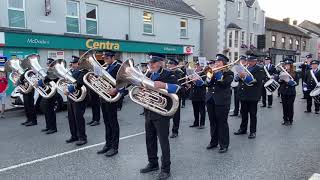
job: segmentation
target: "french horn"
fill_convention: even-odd
[[[179,99],[177,95],[168,93],[168,91],[164,89],[156,89],[154,85],[154,81],[149,79],[140,71],[135,68],[132,59],[127,59],[121,66],[117,74],[116,81],[116,87],[121,88],[125,87],[130,84],[134,86],[129,90],[129,96],[131,100],[139,105],[143,106],[144,108],[159,114],[163,116],[170,116],[174,115],[177,110],[179,106]]]
[[[114,97],[109,93],[112,88],[115,88],[116,84],[116,80],[107,72],[97,60],[94,53],[88,53],[92,51],[92,49],[91,49],[85,53],[79,61],[79,64],[80,68],[85,69],[89,71],[83,78],[84,84],[85,84],[102,98],[109,103],[116,102],[121,98],[121,94],[117,93]]]
[[[16,58],[8,60],[5,64],[5,71],[9,73],[9,78],[15,85],[19,83],[18,82],[20,78],[24,73],[25,71],[23,67],[22,66],[22,60],[17,58]],[[33,89],[33,87],[28,81],[24,80],[24,82],[19,84],[18,86],[22,93],[26,94],[32,91]]]
[[[55,95],[57,87],[54,81],[50,81],[48,85],[44,85],[43,87],[39,86],[35,86],[35,84],[37,84],[39,80],[43,79],[47,76],[46,69],[42,68],[39,63],[40,56],[36,54],[30,54],[32,55],[28,55],[22,62],[22,66],[25,67],[31,68],[31,70],[29,70],[24,74],[25,78],[42,97],[47,99],[52,97]]]
[[[49,68],[50,72],[57,76],[59,78],[61,78],[56,82],[58,90],[64,93],[67,89],[68,84],[76,84],[77,80],[76,79],[72,77],[72,73],[66,68],[66,64],[65,60],[59,59],[51,63]],[[75,102],[80,102],[84,100],[86,96],[87,92],[87,90],[85,86],[82,86],[80,90],[76,90],[74,93],[70,93],[68,94],[68,98]]]

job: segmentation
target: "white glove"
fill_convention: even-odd
[[[100,67],[93,66],[95,67],[93,67],[94,69],[94,74],[97,76],[101,76],[102,72]]]

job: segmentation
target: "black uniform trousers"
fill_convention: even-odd
[[[99,95],[92,90],[90,90],[90,103],[92,110],[92,121],[96,121],[99,122],[100,120],[100,108],[101,104],[100,103],[100,99]]]
[[[305,94],[307,101],[307,111],[311,112],[313,102],[311,101],[314,101],[315,109],[316,112],[319,112],[320,108],[320,104],[316,103],[310,95],[310,91],[309,91]]]
[[[146,138],[146,143],[148,158],[149,163],[154,165],[158,164],[158,155],[157,157],[158,150],[158,146],[157,139],[159,139],[160,144],[162,152],[161,162],[162,164],[161,169],[165,172],[170,172],[170,163],[171,165],[170,156],[170,147],[169,138],[168,140],[169,133],[170,119],[167,117],[163,117],[163,119],[159,119],[153,120],[146,118],[145,122]]]
[[[282,103],[283,109],[283,118],[284,122],[293,122],[294,110],[294,103],[296,95],[285,95],[281,94]]]
[[[82,140],[87,140],[86,132],[85,127],[85,123],[84,114],[86,109],[87,103],[87,101],[86,100],[79,102],[75,102],[69,99],[68,100],[68,117],[70,130],[72,138]]]
[[[27,122],[30,122],[37,123],[37,118],[36,111],[34,103],[34,91],[36,90],[32,90],[30,93],[24,94],[23,95],[24,106],[25,112],[27,118]]]
[[[114,103],[102,102],[101,105],[102,112],[104,120],[105,128],[105,135],[106,145],[104,146],[108,147],[118,150],[119,146],[119,138],[120,130],[117,115],[117,110],[118,106],[117,102]]]
[[[206,113],[205,108],[205,101],[192,101],[193,109],[194,113],[194,117],[195,121],[194,121],[193,125],[197,126],[201,125],[199,126],[204,126],[205,124],[205,117]],[[199,121],[200,119],[200,123]]]
[[[46,129],[55,130],[57,130],[56,115],[56,113],[54,109],[56,97],[54,94],[54,96],[48,99],[42,98],[41,101],[40,106],[45,116],[46,125]]]
[[[178,134],[180,122],[181,111],[180,113],[181,109],[181,99],[179,96],[179,105],[178,109],[174,115],[173,118],[173,120],[172,133],[176,133]]]
[[[241,130],[246,132],[247,131],[249,116],[250,114],[250,133],[256,133],[257,119],[257,107],[258,101],[241,101],[241,111],[242,121],[240,127]]]
[[[234,87],[236,88],[233,88],[234,96],[234,110],[233,114],[238,115],[239,114],[240,104],[240,100],[238,94],[238,87]]]
[[[210,144],[216,146],[219,144],[220,147],[224,148],[228,148],[230,140],[229,135],[228,115],[230,109],[230,105],[215,105],[214,103],[208,102],[207,105],[207,109],[209,117],[210,125],[210,131],[211,139]]]
[[[265,107],[267,105],[271,106],[273,103],[273,95],[271,94],[272,95],[267,95],[267,91],[265,87],[263,85],[262,90],[262,103]],[[268,101],[268,105],[267,102],[266,101]]]

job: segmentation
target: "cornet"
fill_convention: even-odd
[[[24,67],[28,67],[32,69],[30,70],[28,70],[25,74],[25,78],[41,96],[46,99],[50,98],[55,95],[57,87],[56,86],[55,82],[51,81],[50,80],[49,85],[44,85],[44,87],[39,86],[35,86],[35,84],[37,84],[39,80],[44,79],[47,75],[46,70],[40,66],[39,62],[40,56],[36,54],[32,54],[28,56],[27,56],[25,60],[22,63]]]
[[[25,71],[21,64],[22,61],[19,59],[11,59],[5,63],[5,71],[11,73],[9,74],[9,78],[14,84],[18,84],[18,82],[20,78],[23,74]],[[26,94],[32,91],[33,90],[33,86],[27,81],[25,79],[23,83],[18,85],[19,89],[23,92],[22,93]]]
[[[72,73],[66,67],[66,63],[64,60],[60,59],[58,59],[51,63],[49,68],[50,72],[60,78],[57,83],[57,89],[64,93],[66,91],[68,84],[76,84],[77,80],[76,79],[72,77]],[[69,93],[68,96],[72,101],[76,102],[80,102],[84,100],[86,96],[87,92],[87,90],[85,86],[82,86],[80,90],[77,90],[73,93]]]
[[[168,91],[164,89],[156,89],[154,86],[154,81],[149,79],[142,73],[134,67],[132,58],[124,62],[121,66],[117,74],[116,81],[116,87],[121,88],[125,87],[129,84],[135,85],[129,92],[129,96],[132,101],[140,105],[149,110],[159,114],[163,116],[170,116],[174,115],[177,110],[179,106],[179,99],[177,95],[168,93]]]
[[[82,68],[91,71],[87,73],[83,78],[84,83],[92,90],[95,92],[106,101],[110,103],[118,101],[121,97],[121,93],[117,93],[114,97],[109,93],[112,88],[115,88],[116,84],[116,80],[107,72],[97,60],[94,54],[90,54],[88,53],[92,51],[92,49],[85,53],[79,61],[79,66]],[[94,71],[98,71],[99,75],[98,77],[96,76]]]

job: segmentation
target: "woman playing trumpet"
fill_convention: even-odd
[[[294,103],[296,95],[296,90],[295,88],[298,84],[298,77],[295,73],[293,64],[293,60],[289,59],[287,59],[283,62],[284,66],[283,68],[281,63],[276,67],[280,67],[281,71],[279,76],[279,80],[280,86],[279,91],[281,95],[283,110],[283,121],[282,125],[286,125],[287,126],[292,125],[294,112]]]

